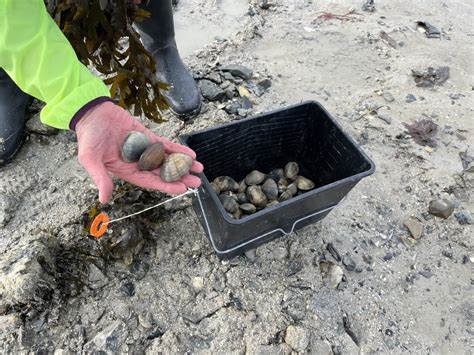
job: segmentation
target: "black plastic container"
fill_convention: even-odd
[[[193,206],[214,249],[219,256],[229,258],[277,237],[291,233],[326,216],[362,178],[372,174],[375,169],[374,163],[366,156],[358,146],[341,128],[327,111],[318,102],[310,101],[289,107],[180,137],[181,142],[194,150],[197,154],[198,160],[204,164],[206,170],[200,175],[203,183],[197,196],[193,197]],[[239,181],[252,170],[256,169],[266,173],[273,169],[283,167],[288,161],[296,161],[300,167],[300,174],[314,181],[316,185],[315,189],[239,220],[234,219],[227,214],[209,183],[218,176],[227,175]]]

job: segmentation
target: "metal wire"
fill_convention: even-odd
[[[197,195],[197,189],[193,189],[189,188],[187,192],[181,194],[174,197],[161,202],[155,205],[146,208],[137,212],[118,218],[110,220],[108,223],[109,224],[135,216],[152,209],[158,207],[162,205],[190,194],[194,194]]]

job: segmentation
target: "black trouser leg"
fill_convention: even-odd
[[[0,166],[5,164],[10,161],[18,150],[23,140],[25,121],[25,114],[26,106],[29,100],[29,95],[25,94],[13,81],[4,70],[0,68]]]
[[[139,23],[135,24],[140,31],[144,45],[149,51],[153,53],[157,63],[157,77],[160,81],[170,84],[170,89],[164,93],[171,110],[180,118],[185,119],[199,111],[201,103],[201,99],[199,90],[194,80],[184,65],[179,55],[175,40],[175,35],[171,0],[151,0],[146,4],[141,4],[140,6],[151,13],[151,17]]]

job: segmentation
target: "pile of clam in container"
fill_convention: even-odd
[[[315,184],[311,180],[299,175],[299,165],[295,162],[289,162],[282,168],[275,169],[266,174],[256,170],[251,171],[245,178],[238,183],[231,177],[227,176],[219,176],[212,181],[211,185],[218,196],[224,208],[233,219],[241,219],[258,211],[275,205],[314,188]]]

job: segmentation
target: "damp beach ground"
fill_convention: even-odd
[[[363,1],[255,1],[179,1],[175,14],[178,44],[206,98],[202,113],[186,125],[167,114],[168,122],[158,125],[141,118],[146,126],[175,141],[179,135],[308,100],[319,100],[376,163],[377,173],[361,181],[342,204],[321,221],[234,259],[221,261],[213,253],[188,197],[112,227],[112,235],[100,242],[88,238],[84,229],[98,193],[76,159],[77,147],[73,133],[46,130],[30,119],[28,139],[14,162],[0,170],[0,350],[4,353],[68,354],[73,353],[205,353],[272,354],[308,353],[323,354],[402,353],[468,354],[473,352],[474,321],[473,280],[473,147],[474,141],[473,98],[474,88],[472,3],[466,0],[409,2],[405,1],[375,2],[375,11],[362,11]],[[114,204],[105,208],[113,218],[159,202],[165,196],[118,183]],[[446,219],[429,213],[430,201],[445,198],[454,210]],[[224,74],[219,67],[238,63],[252,70],[252,78]],[[440,31],[431,38],[416,26],[418,21],[425,21]],[[444,68],[437,75],[427,68]],[[425,85],[415,81],[421,72]]]

